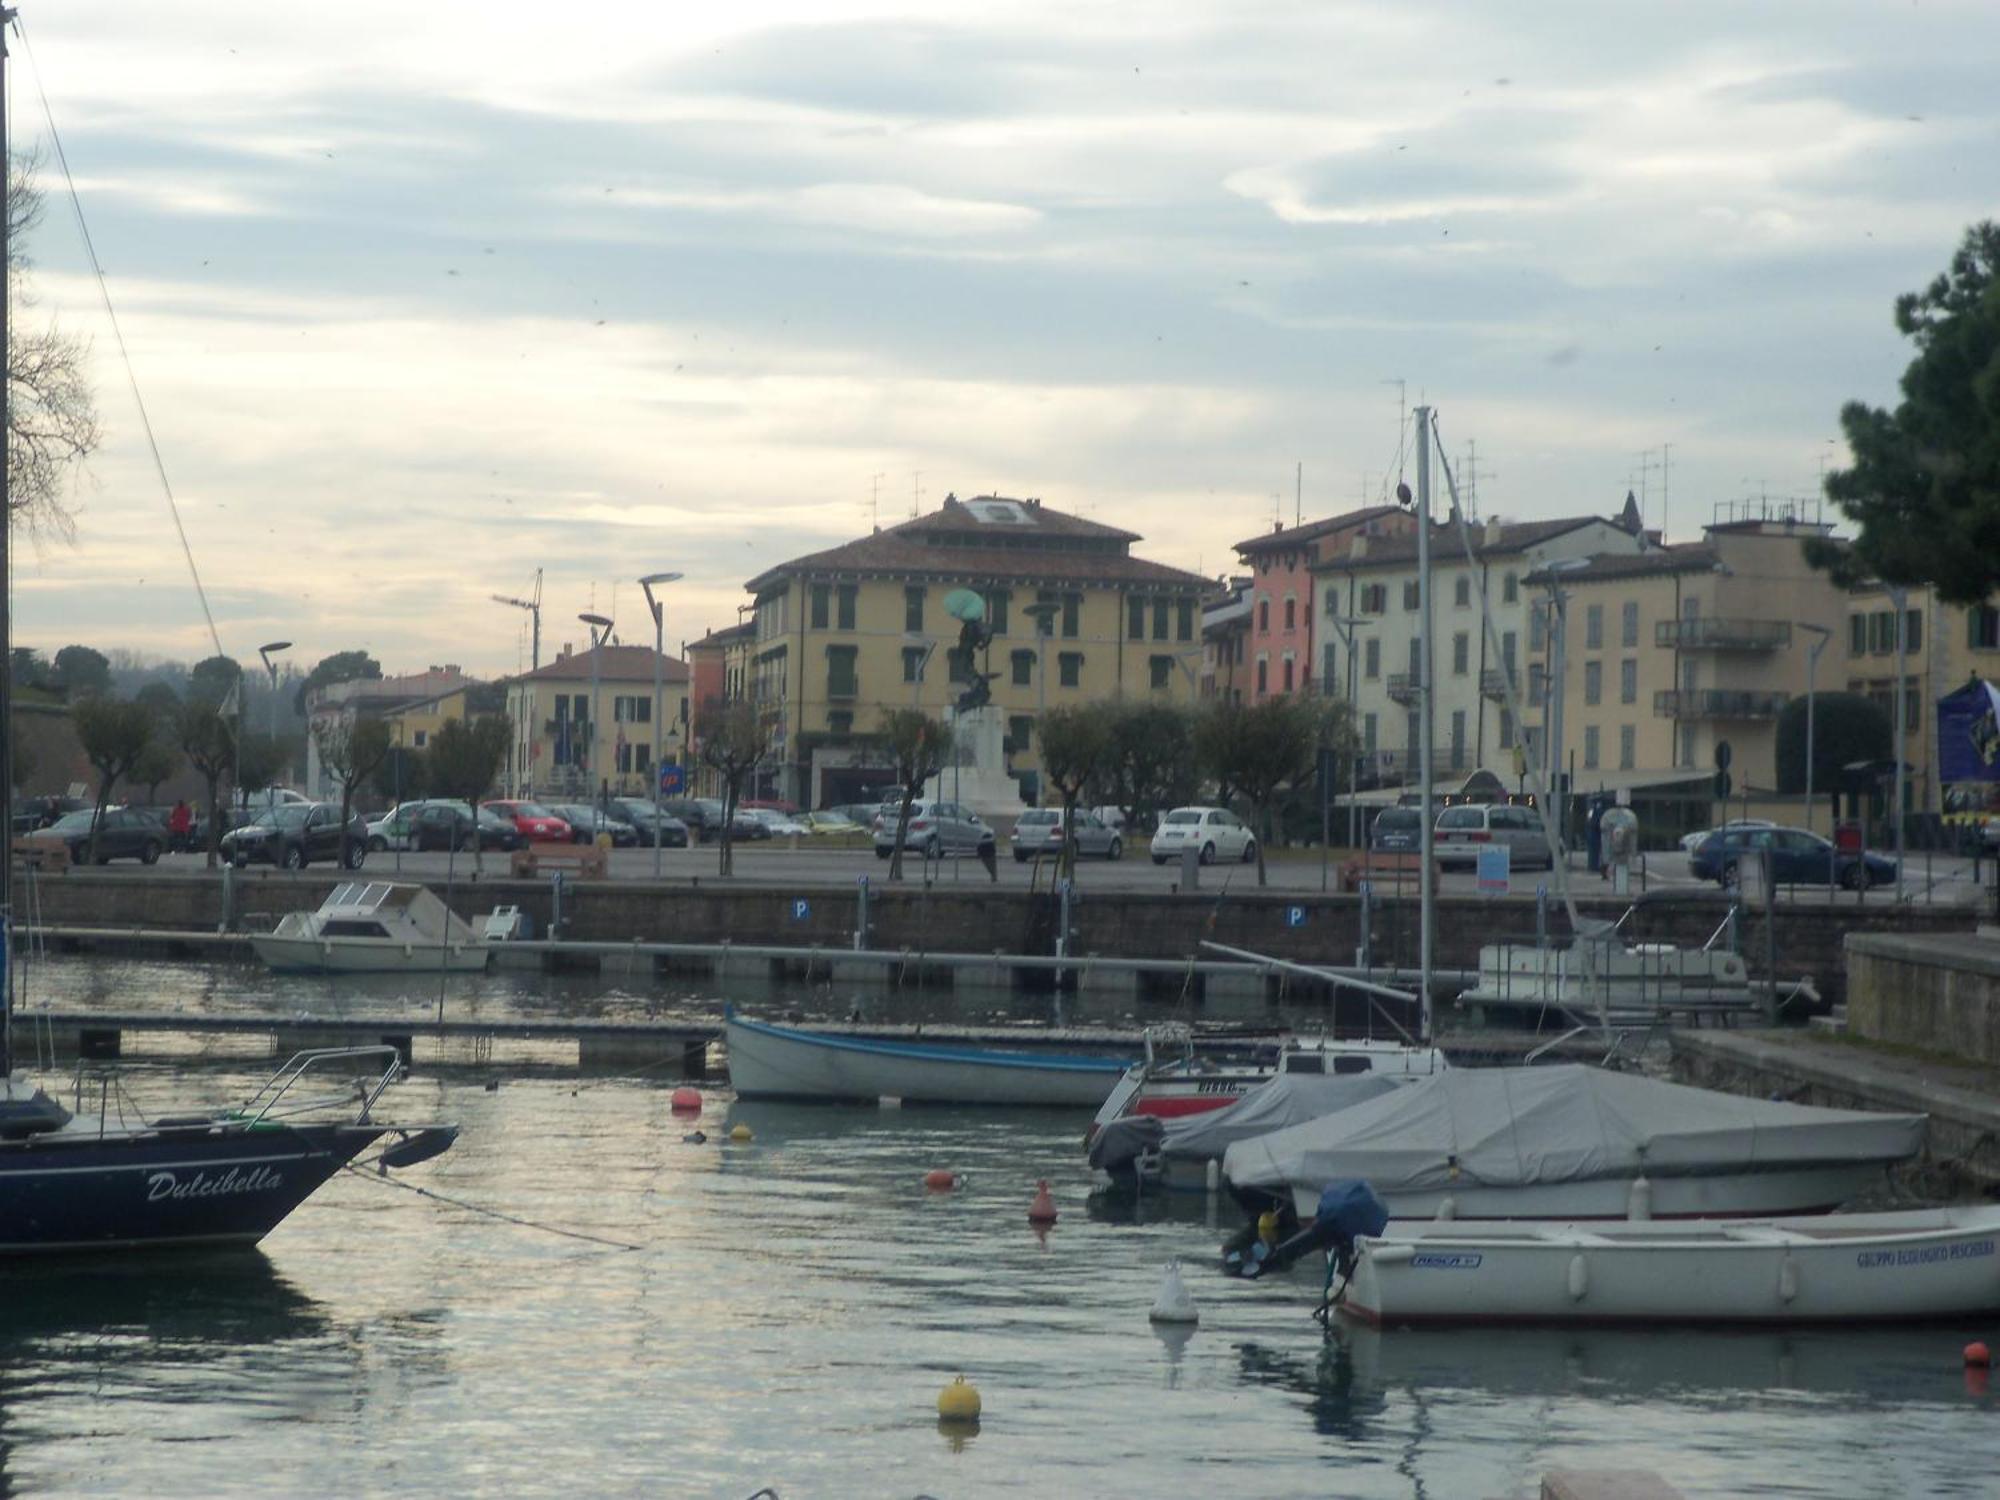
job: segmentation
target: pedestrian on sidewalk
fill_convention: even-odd
[[[169,843],[172,850],[177,853],[186,852],[192,825],[192,811],[185,799],[178,799],[171,811],[168,819]]]

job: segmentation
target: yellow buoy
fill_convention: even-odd
[[[1278,1214],[1274,1211],[1266,1211],[1259,1215],[1257,1223],[1258,1236],[1266,1245],[1275,1245],[1278,1240]]]
[[[738,1123],[729,1131],[729,1137],[733,1142],[744,1143],[750,1142],[753,1138],[753,1132],[746,1124]]]
[[[961,1375],[939,1393],[937,1407],[940,1418],[956,1422],[977,1422],[981,1412],[981,1399],[977,1389],[966,1381],[965,1376]]]

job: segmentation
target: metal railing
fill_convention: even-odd
[[[1486,669],[1480,675],[1480,693],[1486,698],[1505,701],[1510,691],[1510,674],[1504,669]]]
[[[1751,690],[1698,689],[1694,690],[1662,690],[1654,694],[1654,712],[1656,717],[1691,719],[1769,719],[1778,717],[1792,696],[1781,691]]]
[[[1656,646],[1683,650],[1760,651],[1779,649],[1790,645],[1793,625],[1788,620],[1702,617],[1658,621],[1655,633]]]
[[[1405,704],[1415,702],[1419,695],[1419,686],[1415,675],[1410,673],[1390,673],[1385,680],[1385,691],[1392,701]]]

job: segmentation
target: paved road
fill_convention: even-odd
[[[866,849],[817,849],[802,839],[796,849],[786,841],[738,845],[735,855],[736,877],[749,883],[810,886],[850,886],[864,874],[877,883],[887,880],[887,865]],[[1936,904],[1974,903],[1979,899],[1969,860],[1939,856],[1928,863],[1920,853],[1907,860],[1905,899]],[[1083,889],[1166,892],[1179,886],[1179,865],[1157,866],[1140,850],[1118,862],[1086,861],[1079,867],[1078,882]],[[1270,890],[1316,892],[1322,889],[1322,868],[1316,857],[1283,851],[1266,862]],[[1716,890],[1715,885],[1689,876],[1686,856],[1676,851],[1646,855],[1643,887],[1647,890]],[[659,852],[662,875],[670,881],[714,880],[717,872],[717,850],[709,846]],[[367,873],[403,873],[441,882],[447,875],[447,855],[369,855]],[[931,878],[947,885],[985,885],[990,878],[976,859],[947,859],[931,867]],[[1215,865],[1201,871],[1201,889],[1255,889],[1255,866]],[[653,850],[614,850],[609,864],[613,878],[650,878],[654,868]],[[1046,888],[1050,871],[1016,863],[1003,852],[999,866],[999,885],[1024,889],[1033,878]],[[1571,884],[1577,895],[1609,895],[1609,885],[1573,858]],[[1531,897],[1539,885],[1554,885],[1547,871],[1513,873],[1508,893]],[[1452,871],[1440,880],[1444,894],[1471,895],[1478,890],[1474,874]],[[1855,902],[1854,893],[1797,888],[1792,900]],[[167,856],[157,869],[201,869],[200,856]],[[483,862],[489,875],[506,873],[507,856],[490,853]],[[907,880],[922,879],[922,861],[912,854],[905,865]],[[1865,897],[1871,905],[1893,901],[1893,890],[1879,889]],[[459,855],[453,868],[461,874],[472,868],[469,856]],[[1328,872],[1326,889],[1337,889],[1337,871]],[[1982,868],[1990,898],[1991,863]],[[1405,890],[1414,895],[1414,877],[1406,877]]]

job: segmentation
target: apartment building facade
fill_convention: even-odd
[[[1327,634],[1315,617],[1313,567],[1347,555],[1358,540],[1414,535],[1414,516],[1397,505],[1365,508],[1287,529],[1279,521],[1271,532],[1236,543],[1234,548],[1250,571],[1249,595],[1251,606],[1244,646],[1250,669],[1243,701],[1256,702],[1266,697],[1312,691],[1316,643]]]
[[[1945,603],[1928,584],[1899,589],[1873,581],[1849,592],[1844,632],[1834,648],[1841,654],[1834,672],[1846,690],[1872,699],[1895,721],[1897,668],[1896,615],[1902,614],[1903,707],[1909,807],[1912,811],[1951,814],[1969,810],[1949,805],[1937,773],[1936,702],[1973,680],[2000,681],[2000,597],[1972,606]]]
[[[506,682],[506,708],[513,736],[502,780],[511,795],[586,798],[607,787],[613,795],[648,796],[652,794],[656,721],[661,764],[682,764],[687,741],[689,672],[685,662],[647,647],[609,644],[578,651],[565,644],[555,660]],[[655,710],[655,663],[662,684]]]
[[[1515,749],[1539,726],[1539,709],[1527,709],[1528,723],[1519,723],[1506,687],[1510,673],[1532,706],[1530,666],[1546,646],[1541,636],[1531,636],[1532,575],[1552,562],[1634,552],[1643,544],[1635,525],[1592,516],[1543,521],[1471,523],[1468,542],[1456,524],[1435,525],[1431,548],[1436,693],[1433,707],[1434,771],[1457,779],[1483,768],[1514,784]],[[1380,782],[1410,781],[1420,775],[1420,608],[1415,535],[1359,536],[1344,555],[1314,565],[1313,614],[1322,622],[1320,678],[1328,692],[1352,700],[1366,768]]]
[[[1025,500],[986,495],[964,501],[948,495],[941,509],[831,549],[789,560],[748,581],[755,602],[748,653],[748,696],[767,713],[775,736],[775,793],[809,807],[846,800],[854,787],[879,783],[887,766],[875,734],[887,710],[910,706],[944,718],[969,683],[954,679],[951,656],[963,623],[946,612],[946,598],[959,589],[980,595],[993,639],[974,670],[990,676],[991,701],[1004,714],[1006,761],[1030,801],[1040,788],[1038,717],[1049,709],[1120,696],[1193,702],[1202,661],[1201,605],[1218,587],[1208,578],[1131,555],[1138,535]]]

